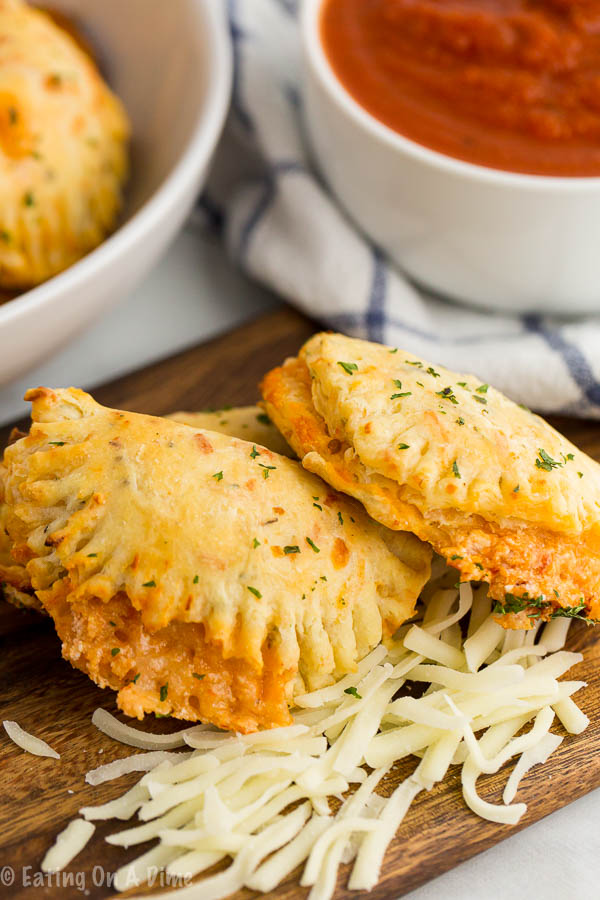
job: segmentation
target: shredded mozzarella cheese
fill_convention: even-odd
[[[142,884],[157,867],[171,876],[194,876],[229,858],[229,867],[167,895],[179,899],[219,900],[244,887],[270,893],[300,864],[305,863],[302,884],[311,886],[309,900],[331,900],[340,864],[353,862],[349,889],[370,891],[378,881],[386,850],[418,794],[442,780],[452,765],[460,765],[464,801],[475,813],[495,823],[516,824],[528,808],[513,801],[521,778],[529,768],[545,761],[562,740],[549,731],[556,716],[571,733],[580,733],[589,722],[571,698],[584,682],[559,680],[582,656],[563,650],[567,626],[553,623],[526,633],[504,631],[494,619],[486,586],[452,585],[456,576],[437,562],[435,576],[425,589],[417,621],[402,627],[388,647],[379,646],[365,657],[354,672],[337,683],[298,697],[293,726],[247,735],[233,735],[197,725],[170,735],[151,735],[125,725],[103,710],[96,710],[93,721],[103,731],[121,742],[153,752],[134,755],[88,772],[87,781],[98,784],[130,771],[146,771],[138,784],[114,801],[79,811],[86,820],[129,819],[137,812],[138,822],[105,838],[112,845],[128,847],[157,839],[153,848],[118,870],[114,884],[118,891]],[[476,791],[478,778],[497,771],[512,757],[520,757],[506,787],[502,805],[485,802]],[[375,791],[394,762],[411,755],[421,759],[412,774],[386,799]],[[191,752],[174,754],[167,751],[187,746]]]
[[[57,836],[55,843],[47,852],[41,864],[41,870],[46,873],[62,871],[86,845],[95,831],[95,826],[84,819],[76,818]]]
[[[19,726],[17,722],[9,720],[4,720],[3,725],[5,730],[10,739],[18,746],[25,751],[36,756],[49,757],[56,759],[60,759],[60,755],[42,739],[38,738],[27,732]]]

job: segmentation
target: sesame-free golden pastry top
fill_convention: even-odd
[[[293,457],[293,452],[279,431],[269,419],[266,413],[259,406],[246,406],[244,407],[229,407],[217,410],[194,412],[179,411],[166,416],[175,421],[199,429],[205,429],[229,435],[253,443],[261,444],[274,452],[279,453],[285,456]]]
[[[430,543],[467,580],[488,582],[505,626],[527,628],[538,618],[572,614],[594,620],[600,619],[600,466],[537,416],[471,375],[462,375],[432,364],[403,350],[336,334],[319,334],[308,340],[298,356],[266,375],[262,388],[267,411],[307,468],[338,489],[360,499],[372,517],[392,529],[409,530]]]
[[[336,493],[299,464],[258,445],[158,418],[104,408],[82,391],[39,389],[28,392],[33,423],[29,434],[5,449],[3,474],[6,530],[12,543],[11,556],[26,572],[36,596],[53,619],[63,644],[63,655],[100,685],[118,689],[118,705],[131,716],[154,711],[243,731],[286,723],[293,693],[324,685],[354,669],[358,660],[410,616],[430,569],[430,549],[411,535],[389,531],[368,518],[358,503]],[[0,574],[10,584],[11,568]]]
[[[68,267],[100,243],[115,224],[122,202],[122,187],[127,173],[129,124],[122,104],[106,85],[93,61],[67,32],[54,23],[48,15],[19,0],[0,0],[0,289],[21,289],[35,285]]]

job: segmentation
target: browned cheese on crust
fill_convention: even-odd
[[[472,376],[452,372],[400,350],[336,334],[319,334],[309,340],[298,355],[267,374],[261,386],[266,410],[305,466],[336,488],[360,500],[373,518],[392,529],[410,530],[428,543],[460,572],[461,580],[488,581],[491,595],[506,614],[499,620],[508,628],[530,628],[532,621],[563,615],[600,620],[600,466],[539,418]]]

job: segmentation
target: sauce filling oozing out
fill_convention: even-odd
[[[564,176],[600,176],[600,0],[383,0],[324,0],[320,33],[325,52],[340,82],[367,111],[400,134],[441,153],[484,166],[524,173]]]

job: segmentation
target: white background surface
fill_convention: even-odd
[[[182,233],[158,267],[123,305],[110,313],[58,355],[17,383],[0,389],[0,422],[10,421],[27,411],[21,399],[25,388],[38,385],[91,387],[228,329],[274,306],[276,299],[231,269],[216,239],[190,228]],[[600,900],[600,789],[449,872],[409,895],[412,900],[539,900]],[[548,781],[548,790],[561,791],[560,781]],[[543,779],[543,769],[537,769],[525,777]]]

